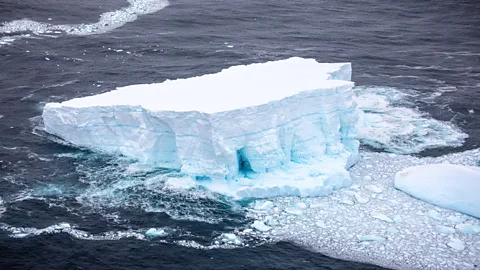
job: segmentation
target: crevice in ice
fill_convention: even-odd
[[[242,148],[237,151],[238,165],[238,170],[240,174],[246,175],[253,172],[250,162],[246,156],[245,152],[245,148]]]

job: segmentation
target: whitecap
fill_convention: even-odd
[[[355,93],[358,106],[363,112],[360,116],[360,120],[358,124],[359,134],[359,138],[363,144],[390,152],[402,154],[407,154],[418,153],[424,150],[438,147],[461,146],[464,142],[468,135],[464,133],[452,123],[440,121],[432,118],[426,114],[415,109],[408,99],[415,95],[415,93],[403,93],[394,88],[384,87],[356,87]],[[445,88],[440,91],[455,91],[455,89],[449,88]]]
[[[269,230],[256,235],[276,241],[290,241],[323,254],[344,259],[373,263],[387,268],[406,269],[423,269],[426,264],[433,269],[464,269],[456,263],[479,265],[478,255],[480,251],[480,237],[475,234],[468,234],[475,232],[474,225],[478,223],[478,219],[462,215],[462,219],[458,219],[458,214],[451,210],[441,208],[416,199],[394,188],[393,182],[395,173],[407,167],[420,164],[448,163],[474,166],[480,158],[480,149],[433,158],[431,157],[422,158],[384,153],[363,152],[357,164],[350,169],[353,182],[360,186],[369,185],[372,180],[364,180],[364,175],[375,175],[375,184],[383,188],[382,193],[374,195],[366,204],[344,205],[341,200],[346,195],[342,190],[336,191],[329,197],[307,198],[269,198],[271,202],[280,209],[287,209],[292,202],[300,200],[307,205],[322,205],[322,207],[310,207],[303,210],[301,215],[294,216],[268,209],[264,211],[254,211],[254,203],[246,214],[252,220],[250,225],[259,220],[269,220]],[[463,224],[455,226],[467,233],[458,233],[453,229],[454,223],[462,220]],[[453,233],[457,240],[452,242],[447,236]],[[435,210],[435,219],[431,217]],[[469,252],[462,252],[463,248]]]
[[[97,22],[85,24],[68,24],[58,25],[34,21],[29,19],[16,20],[3,23],[0,27],[0,33],[23,33],[28,32],[38,36],[51,37],[56,37],[64,33],[71,35],[77,35],[81,36],[95,34],[102,34],[113,30],[133,21],[137,20],[139,16],[154,13],[164,8],[169,4],[167,0],[127,0],[130,6],[113,11],[103,13]],[[29,34],[20,34],[0,38],[0,46],[10,44],[17,39],[29,37]]]

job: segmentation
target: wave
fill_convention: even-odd
[[[414,104],[410,101],[412,98],[419,97],[417,93],[402,92],[395,88],[387,87],[356,87],[355,92],[355,99],[358,103],[358,107],[363,111],[358,125],[359,133],[359,138],[362,144],[389,152],[401,154],[411,154],[418,153],[424,150],[441,147],[457,147],[463,144],[468,135],[464,133],[452,123],[440,121],[432,118],[427,114],[421,112],[414,108]],[[439,89],[437,97],[444,92],[456,90],[455,89]],[[434,94],[431,98],[435,98]]]
[[[96,34],[102,34],[118,28],[130,22],[137,20],[139,16],[154,13],[168,6],[169,2],[166,0],[127,0],[130,6],[117,10],[108,12],[101,14],[97,22],[85,24],[68,24],[58,25],[35,21],[28,19],[16,20],[3,23],[0,27],[0,34],[9,34],[7,36],[0,38],[0,46],[10,44],[19,39],[24,38],[31,38],[33,33],[34,36],[40,36],[57,37],[62,34],[82,36]]]

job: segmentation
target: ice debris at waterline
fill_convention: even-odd
[[[122,87],[110,92],[88,97],[74,99],[61,103],[49,103],[44,107],[43,116],[46,131],[76,145],[110,153],[117,153],[165,168],[176,169],[214,191],[238,197],[265,197],[285,195],[308,196],[329,195],[333,190],[351,185],[350,176],[346,169],[352,166],[357,159],[359,145],[356,128],[359,112],[353,99],[350,63],[319,63],[313,59],[296,58],[242,66],[234,66],[217,73],[186,79],[168,80],[163,83]]]
[[[397,173],[395,177],[395,187],[415,197],[430,203],[457,211],[480,218],[480,168],[471,166],[467,166],[447,164],[430,164],[418,166],[408,168]]]
[[[243,237],[251,236],[279,241],[290,241],[315,251],[338,258],[376,264],[387,268],[400,269],[478,269],[480,262],[480,220],[476,218],[446,208],[442,208],[417,199],[395,188],[394,181],[397,172],[410,167],[420,165],[449,163],[473,167],[480,158],[480,149],[433,158],[420,158],[411,156],[363,151],[357,164],[350,169],[354,185],[334,192],[329,197],[302,198],[294,197],[279,197],[253,201],[248,208],[247,216],[253,219]],[[370,199],[365,203],[356,202],[355,195]],[[458,178],[452,176],[453,184],[462,185]],[[432,176],[441,171],[429,169],[428,171]],[[479,189],[472,187],[472,192],[478,193]],[[457,172],[459,178],[461,172]]]

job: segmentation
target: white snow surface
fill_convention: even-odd
[[[322,90],[323,94],[329,94],[327,89],[336,88],[349,88],[354,85],[351,81],[351,67],[349,63],[333,63],[321,64],[313,59],[304,59],[295,57],[281,61],[275,61],[257,64],[234,66],[223,70],[218,73],[205,75],[186,79],[168,80],[162,83],[133,85],[119,88],[115,90],[101,94],[82,98],[73,99],[59,104],[57,103],[49,104],[52,106],[82,108],[98,106],[117,106],[121,105],[134,106],[140,106],[144,109],[152,111],[164,111],[185,112],[196,111],[211,114],[262,105],[296,95],[308,90]]]
[[[353,165],[358,157],[357,125],[359,112],[353,99],[350,63],[322,64],[314,60],[294,57],[286,60],[232,67],[217,73],[186,79],[170,80],[158,84],[126,86],[103,94],[70,100],[62,103],[49,103],[44,107],[43,116],[46,131],[56,135],[75,145],[109,153],[116,153],[165,168],[175,169],[198,180],[197,182],[215,191],[238,197],[265,197],[285,195],[310,196],[329,195],[333,190],[351,185],[350,176],[346,169]]]
[[[457,211],[480,218],[480,168],[478,167],[447,164],[430,164],[411,167],[398,172],[395,177],[395,187],[415,197],[430,203]]]

